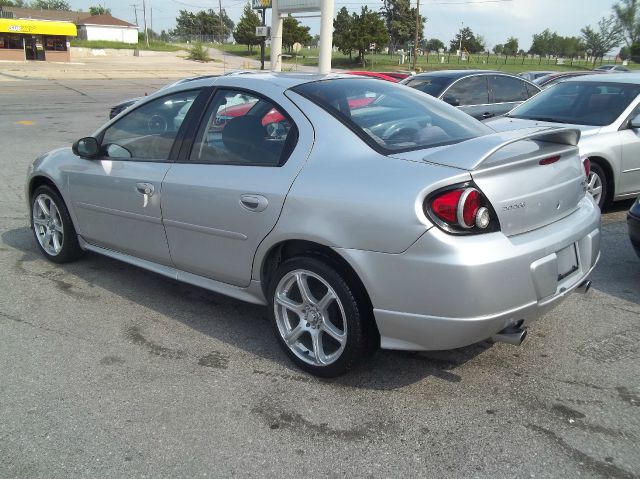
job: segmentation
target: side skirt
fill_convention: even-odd
[[[139,267],[182,282],[186,283],[240,300],[254,304],[265,305],[267,304],[259,281],[252,280],[250,284],[247,288],[243,288],[221,282],[163,265],[88,243],[80,236],[78,236],[80,247],[84,250],[93,252]]]

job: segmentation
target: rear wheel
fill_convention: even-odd
[[[596,163],[591,163],[589,176],[588,179],[587,190],[592,196],[600,209],[603,209],[607,200],[608,186],[605,173],[602,167]]]
[[[39,186],[32,195],[31,221],[37,245],[42,254],[52,262],[61,263],[72,261],[78,257],[82,251],[78,244],[77,235],[67,209],[60,195],[52,188],[48,186]]]
[[[307,257],[294,257],[282,263],[275,272],[269,287],[270,310],[275,331],[280,344],[289,357],[301,368],[312,374],[325,377],[334,377],[342,374],[352,367],[362,358],[367,356],[369,332],[365,326],[366,306],[357,300],[357,295],[338,271],[328,264],[315,258]]]

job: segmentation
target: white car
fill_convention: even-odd
[[[619,74],[584,76],[568,79],[534,96],[502,117],[486,121],[485,124],[498,131],[506,131],[535,126],[570,126],[582,130],[579,145],[581,157],[590,159],[591,168],[588,187],[601,209],[607,202],[632,198],[640,194],[640,75],[623,73]]]

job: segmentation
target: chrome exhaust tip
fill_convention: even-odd
[[[583,294],[587,293],[591,287],[592,282],[589,280],[585,280],[576,288],[576,292]]]
[[[527,335],[527,330],[516,327],[507,327],[492,337],[493,341],[502,342],[518,346],[522,344],[525,339]]]

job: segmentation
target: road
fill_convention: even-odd
[[[0,269],[0,477],[298,477],[302,476],[496,478],[533,477],[640,478],[640,264],[626,237],[625,202],[603,216],[602,259],[592,278],[595,285],[588,295],[574,295],[531,327],[528,340],[520,347],[486,342],[453,351],[430,353],[380,352],[363,367],[335,381],[319,380],[297,370],[279,349],[266,318],[265,309],[182,284],[91,253],[78,262],[58,267],[40,257],[26,222],[23,182],[27,165],[41,153],[91,133],[106,120],[110,104],[151,91],[166,81],[156,80],[53,81],[4,81],[0,90]]]

